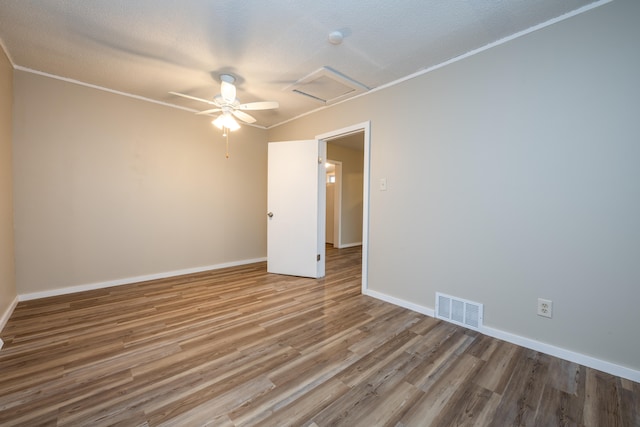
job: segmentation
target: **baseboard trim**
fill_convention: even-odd
[[[259,258],[243,260],[185,269],[147,275],[138,276],[115,280],[93,283],[38,292],[18,295],[18,301],[25,301],[80,292],[105,288],[147,281],[172,277],[237,266],[266,261],[266,258]]]
[[[353,243],[348,243],[339,245],[338,249],[360,246],[362,245],[362,242],[355,242]]]
[[[480,331],[486,335],[537,351],[556,357],[601,371],[633,381],[640,382],[640,371],[635,370],[619,365],[600,359],[535,340],[517,335],[506,331],[484,326]]]
[[[479,330],[483,334],[530,349],[598,370],[636,382],[640,382],[640,371],[589,356],[549,344],[491,327],[484,326]],[[431,317],[435,317],[434,310],[408,301],[369,289],[367,289],[363,294],[406,308]]]
[[[388,302],[401,307],[406,308],[419,313],[424,314],[431,317],[435,317],[435,311],[426,307],[409,302],[405,300],[401,299],[385,294],[369,289],[367,289],[363,294]]]
[[[6,325],[8,321],[19,301],[19,296],[16,296],[12,302],[5,311],[0,318],[0,331],[2,331]],[[1,349],[2,345],[0,342],[0,347]]]

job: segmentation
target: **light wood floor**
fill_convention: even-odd
[[[265,263],[20,303],[0,336],[6,341],[0,353],[0,426],[26,425],[223,426],[458,426],[640,426],[640,384],[603,373],[509,344],[360,294],[360,249],[329,250],[326,279],[316,280],[267,274]]]

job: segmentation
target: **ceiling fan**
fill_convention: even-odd
[[[223,131],[223,135],[226,139],[226,157],[229,158],[229,151],[228,132],[237,130],[241,127],[234,117],[242,121],[250,124],[256,122],[255,118],[242,110],[259,110],[274,109],[279,107],[279,103],[275,101],[265,101],[242,104],[236,97],[235,77],[229,74],[220,74],[221,86],[221,93],[217,95],[211,100],[204,99],[176,92],[168,92],[171,94],[189,99],[199,101],[215,107],[195,113],[201,115],[207,115],[212,113],[221,112],[221,114],[211,123]]]
[[[274,109],[279,107],[279,103],[275,101],[264,101],[241,104],[236,97],[235,77],[229,74],[220,74],[221,86],[221,93],[217,95],[211,100],[204,99],[176,92],[168,92],[171,94],[189,99],[199,101],[215,107],[201,111],[195,114],[206,115],[218,112],[222,113],[212,122],[215,126],[222,130],[226,136],[227,131],[233,131],[239,129],[240,126],[233,117],[250,124],[256,122],[255,118],[242,110],[259,110]]]

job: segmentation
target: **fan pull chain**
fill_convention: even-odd
[[[229,156],[229,140],[228,131],[225,132],[226,142],[226,157],[228,160]]]

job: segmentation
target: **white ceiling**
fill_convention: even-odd
[[[325,65],[372,89],[394,82],[491,43],[591,4],[594,0],[221,0],[0,0],[0,41],[17,69],[30,69],[195,110],[206,109],[207,105],[167,94],[173,90],[208,99],[219,93],[218,74],[229,72],[237,77],[238,97],[242,103],[276,100],[281,104],[278,110],[252,112],[260,126],[269,127],[321,107],[319,102],[284,89]],[[335,45],[328,43],[328,34],[339,29],[344,33],[343,44]]]

